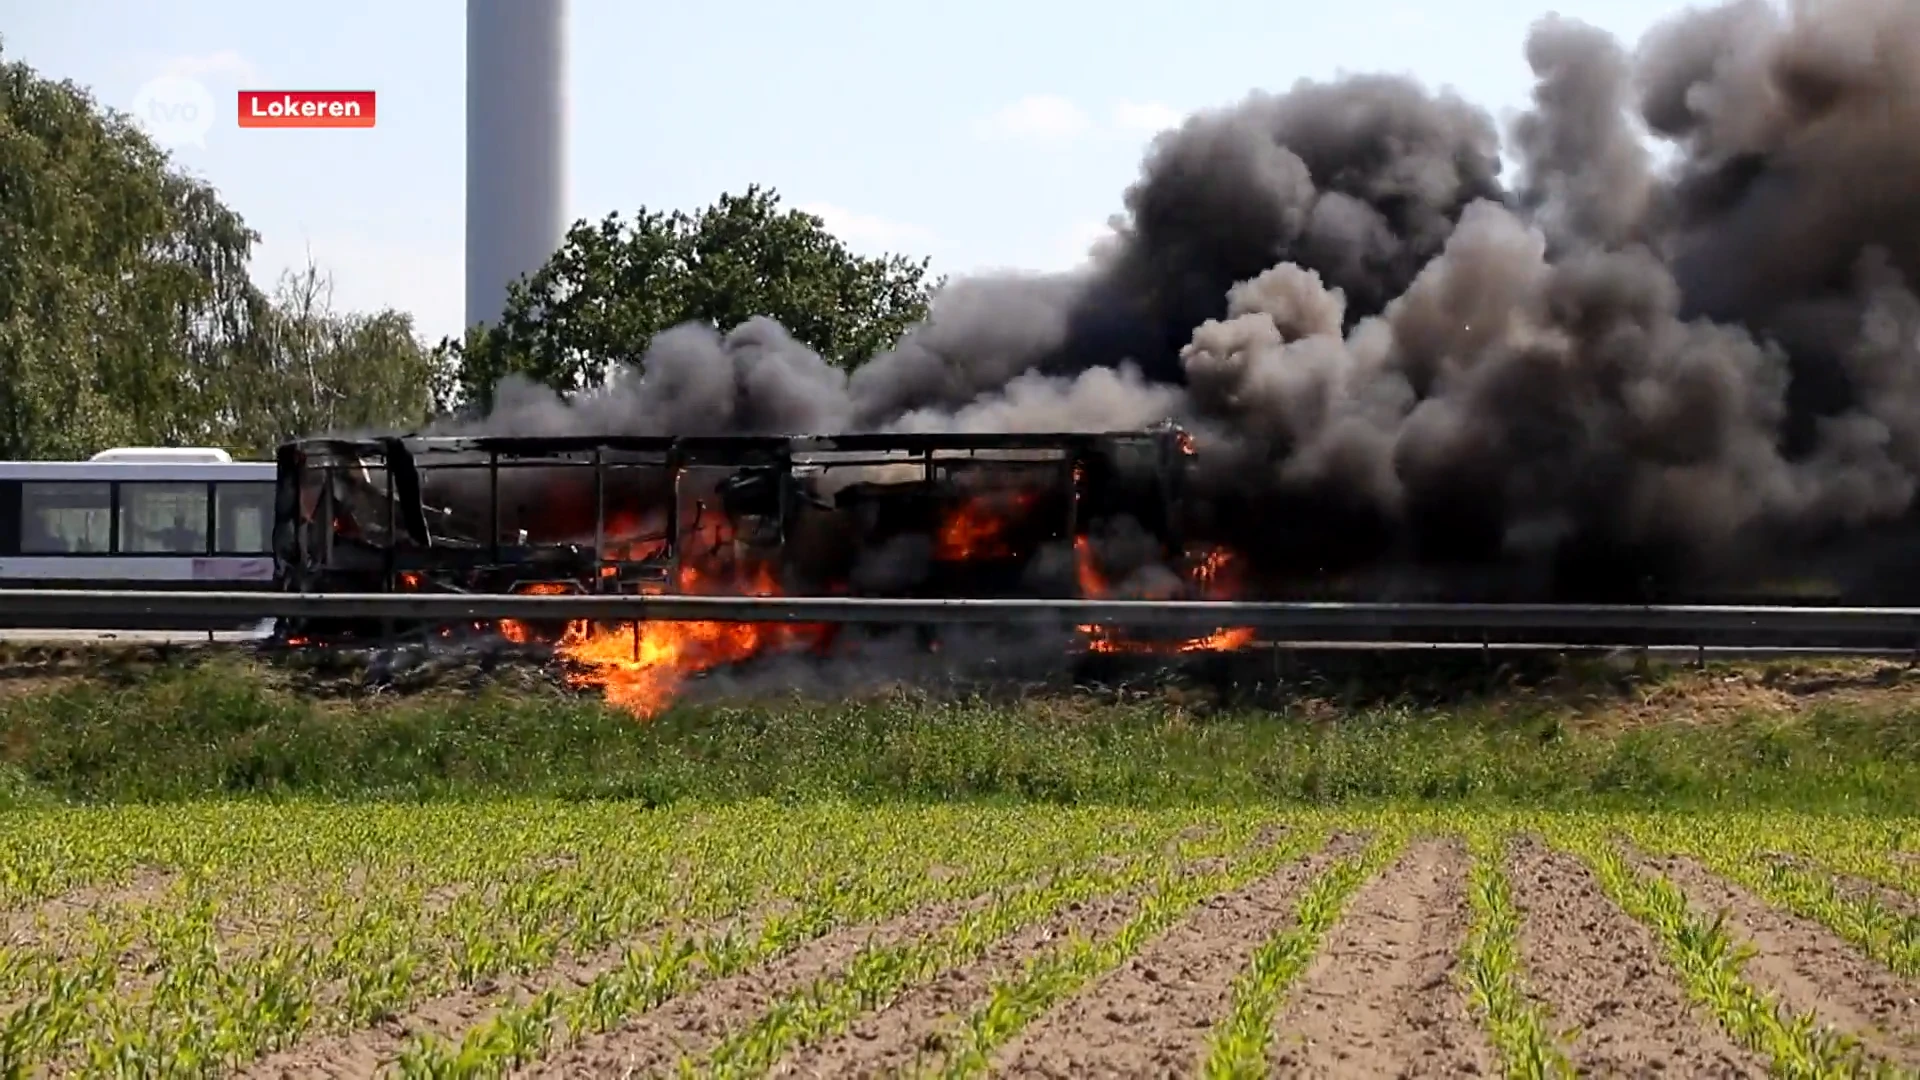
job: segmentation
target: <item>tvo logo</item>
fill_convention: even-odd
[[[207,87],[193,79],[177,76],[163,76],[143,84],[136,93],[131,111],[134,118],[158,145],[169,148],[187,146],[205,148],[207,134],[215,123],[216,105]]]

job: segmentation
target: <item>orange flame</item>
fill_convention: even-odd
[[[1256,636],[1250,627],[1224,628],[1208,635],[1176,642],[1147,642],[1127,639],[1114,629],[1091,624],[1082,624],[1077,629],[1087,638],[1090,651],[1105,653],[1151,654],[1233,651],[1250,645]],[[1232,553],[1224,549],[1202,549],[1191,553],[1185,576],[1193,589],[1206,599],[1227,599],[1233,595],[1235,559]],[[1082,595],[1089,598],[1103,598],[1111,595],[1111,585],[1099,568],[1089,538],[1082,536],[1075,539],[1076,571]]]
[[[1024,512],[1035,499],[1033,492],[1003,492],[996,496],[982,495],[969,498],[944,519],[936,535],[934,559],[945,562],[958,562],[981,558],[1004,558],[1012,553],[1004,533],[1012,517]]]
[[[655,714],[669,704],[687,678],[696,673],[765,653],[820,647],[829,635],[830,627],[804,624],[765,624],[697,621],[596,624],[579,621],[570,624],[556,648],[580,669],[568,677],[576,687],[602,686],[609,702],[645,717]],[[719,590],[708,587],[715,582],[690,566],[680,574],[681,593],[725,593],[730,595],[771,596],[779,593],[772,571],[757,565],[734,588]]]
[[[643,717],[655,715],[671,702],[687,678],[696,673],[764,653],[819,646],[825,642],[832,628],[817,625],[679,621],[604,623],[575,620],[568,622],[553,647],[571,666],[566,680],[576,688],[601,688],[608,702]],[[708,519],[683,534],[685,552],[676,577],[677,593],[770,596],[780,592],[771,566],[735,557],[733,527],[723,519]],[[641,561],[664,551],[665,537],[653,536],[630,540],[610,540],[607,548],[621,558]],[[534,630],[518,620],[501,620],[500,635],[519,644],[534,639]],[[515,591],[539,596],[576,591],[570,583],[527,583]],[[602,577],[618,571],[603,566]],[[661,592],[658,585],[644,591]]]
[[[522,620],[504,619],[497,624],[498,633],[507,640],[516,644],[525,644],[534,639],[533,631]],[[524,595],[564,595],[575,591],[569,584],[557,582],[536,582],[534,583],[523,583],[515,588],[515,592]]]

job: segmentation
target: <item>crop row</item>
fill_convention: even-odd
[[[1286,812],[748,804],[667,810],[536,803],[429,807],[224,806],[21,814],[0,825],[0,869],[10,935],[0,951],[0,1076],[44,1070],[150,1076],[216,1076],[272,1055],[406,1016],[430,1000],[465,993],[476,1005],[464,1027],[423,1031],[393,1049],[392,1064],[411,1076],[495,1076],[600,1040],[664,1003],[767,966],[827,937],[884,927],[829,973],[782,991],[713,1041],[660,1064],[669,1071],[733,1077],[765,1075],[793,1052],[843,1036],[855,1021],[950,970],[976,963],[996,944],[1099,898],[1123,898],[1128,916],[1106,932],[1051,939],[930,1032],[919,1073],[957,1078],[990,1072],[1001,1049],[1060,1004],[1096,985],[1209,898],[1244,886],[1318,851],[1322,866],[1294,897],[1292,916],[1257,944],[1195,1056],[1195,1071],[1220,1078],[1265,1074],[1277,1016],[1359,888],[1394,863],[1415,837],[1450,835],[1465,846],[1470,924],[1459,949],[1458,986],[1509,1076],[1570,1076],[1577,1033],[1532,993],[1504,859],[1515,837],[1532,835],[1584,862],[1611,901],[1652,931],[1684,990],[1733,1038],[1789,1076],[1852,1076],[1888,1065],[1810,1014],[1794,1014],[1746,975],[1747,952],[1716,914],[1698,908],[1644,861],[1648,854],[1682,853],[1779,907],[1827,926],[1871,959],[1904,976],[1920,974],[1920,931],[1909,827],[1897,822],[1773,815],[1725,816]],[[901,921],[928,910],[947,913],[929,923]]]

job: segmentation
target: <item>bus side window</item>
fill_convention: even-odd
[[[271,527],[275,490],[272,482],[227,482],[215,484],[215,502],[217,518],[216,552],[223,554],[258,554],[270,551]]]
[[[22,484],[20,551],[24,554],[104,554],[111,550],[112,493],[110,482],[62,482],[28,481]]]
[[[208,554],[207,517],[208,487],[207,483],[142,481],[127,481],[120,484],[120,551],[124,553],[202,555]]]

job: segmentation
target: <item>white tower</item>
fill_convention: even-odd
[[[565,230],[567,0],[468,0],[466,54],[466,149],[465,324],[496,323],[504,307],[508,283],[543,266],[557,248]]]

